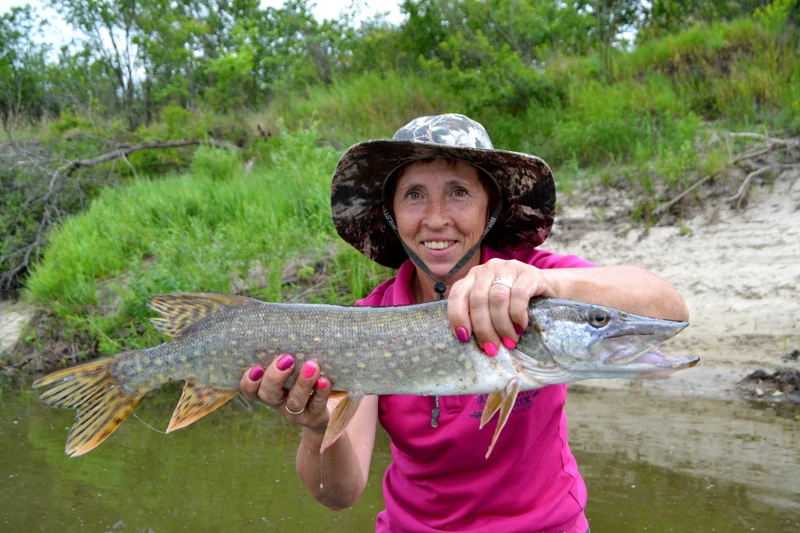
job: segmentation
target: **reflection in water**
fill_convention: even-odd
[[[185,429],[165,436],[153,431],[134,418],[129,419],[108,441],[87,455],[71,460],[62,451],[75,411],[48,409],[28,390],[0,393],[0,531],[170,532],[175,531],[309,531],[348,532],[373,530],[375,514],[382,508],[381,475],[389,461],[389,443],[385,433],[380,431],[368,487],[357,506],[339,513],[328,511],[309,497],[294,473],[294,456],[300,434],[266,409],[257,408],[251,413],[233,403]],[[757,410],[742,402],[652,397],[637,391],[606,391],[574,387],[569,402],[571,444],[589,488],[590,502],[587,511],[594,532],[783,531],[800,531],[800,424],[793,416],[779,417],[771,410]],[[157,428],[165,428],[179,394],[173,392],[150,395],[137,410],[138,417]]]

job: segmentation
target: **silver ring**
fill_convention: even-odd
[[[288,408],[288,404],[286,404],[285,407],[286,411],[291,414],[294,415],[299,415],[305,411],[305,406],[300,410],[296,412],[292,411]]]
[[[497,284],[502,285],[510,289],[512,289],[512,282],[509,281],[503,278],[496,278],[492,281],[491,285],[495,285]]]

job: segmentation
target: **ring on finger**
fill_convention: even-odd
[[[498,277],[499,278],[495,278],[492,282],[491,285],[495,285],[497,284],[502,285],[510,289],[512,288],[513,284],[512,282],[506,279]]]
[[[294,415],[298,415],[304,412],[306,407],[304,406],[297,412],[290,410],[287,403],[285,406],[286,411],[291,414]]]

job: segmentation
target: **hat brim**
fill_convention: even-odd
[[[480,168],[499,186],[503,207],[495,225],[483,242],[496,249],[516,250],[527,247],[533,248],[543,243],[552,229],[556,198],[555,183],[550,169],[544,161],[534,156],[510,151],[472,148],[414,141],[384,140],[372,140],[353,145],[340,159],[333,176],[331,194],[332,217],[337,231],[342,238],[372,260],[382,265],[397,268],[407,259],[407,255],[383,215],[383,188],[387,178],[399,167],[415,161],[433,158],[443,158],[460,160]]]

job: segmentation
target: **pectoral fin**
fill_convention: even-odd
[[[491,419],[496,412],[500,409],[503,399],[503,393],[499,392],[495,392],[488,395],[481,418],[479,429],[482,429]]]
[[[365,394],[360,392],[350,392],[344,396],[331,415],[320,449],[320,455],[337,440],[345,431],[349,423],[355,414]]]
[[[498,393],[491,393],[492,405],[488,398],[481,421],[481,429],[485,424],[499,408],[500,412],[496,429],[492,441],[485,457],[488,459],[503,428],[512,410],[521,386],[521,381],[517,379],[513,379],[508,382],[505,391]],[[487,417],[487,412],[491,405],[492,412]]]
[[[238,394],[239,390],[223,389],[215,388],[189,378],[185,385],[182,396],[173,414],[167,433],[185,427],[220,407]]]

